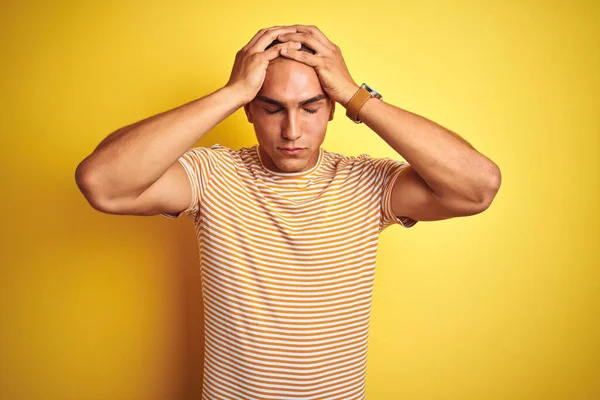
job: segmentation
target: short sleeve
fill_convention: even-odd
[[[380,191],[381,200],[380,215],[380,224],[379,231],[381,232],[390,225],[397,224],[405,228],[412,228],[418,221],[406,216],[395,216],[392,207],[392,191],[395,181],[405,168],[409,166],[408,162],[391,159],[387,158],[370,158],[376,170],[376,175],[382,185],[377,187]]]
[[[217,144],[209,148],[207,147],[193,147],[176,160],[184,167],[192,193],[189,205],[186,209],[178,213],[161,213],[162,216],[173,219],[178,218],[183,214],[194,221],[198,219],[200,204],[204,195],[205,190],[215,168],[216,157],[216,150],[224,147]]]

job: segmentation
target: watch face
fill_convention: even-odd
[[[370,92],[372,97],[381,98],[382,96],[372,88],[370,86],[365,83],[363,83],[362,87],[363,87],[368,91]]]

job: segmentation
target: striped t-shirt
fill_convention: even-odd
[[[387,158],[373,158],[367,155],[347,156],[321,149],[317,164],[308,171],[293,173],[274,172],[265,167],[258,152],[258,144],[235,150],[216,144],[211,147],[193,147],[178,159],[187,173],[193,193],[190,207],[178,214],[161,214],[169,219],[185,215],[193,221],[199,246],[204,311],[205,348],[202,399],[365,399],[367,345],[378,236],[387,227],[396,223],[409,229],[418,222],[410,218],[393,216],[390,200],[394,180],[408,163]]]

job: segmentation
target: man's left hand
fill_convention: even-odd
[[[302,43],[316,52],[314,55],[304,51],[289,49],[285,52],[279,53],[283,56],[303,63],[315,68],[322,86],[326,93],[335,101],[346,107],[351,98],[359,88],[359,85],[355,83],[350,74],[343,58],[340,48],[329,40],[316,26],[296,25],[291,25],[299,32],[295,33],[288,33],[278,36],[278,40],[283,42],[288,41],[294,41]]]

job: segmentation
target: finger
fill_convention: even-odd
[[[306,52],[287,48],[287,51],[281,51],[280,54],[285,57],[291,59],[301,62],[312,67],[320,67],[323,62],[323,58]]]
[[[281,54],[281,50],[285,49],[288,51],[293,51],[297,50],[301,48],[302,44],[298,42],[286,42],[284,43],[280,43],[271,47],[267,50],[262,53],[266,58],[270,61],[276,58]]]
[[[302,25],[296,24],[291,26],[296,28],[298,32],[310,33],[315,37],[325,46],[334,51],[337,46],[328,39],[316,26],[312,25]]]
[[[314,50],[319,55],[323,55],[332,53],[332,49],[328,48],[315,37],[309,33],[304,33],[298,32],[296,33],[287,33],[278,35],[278,40],[283,41],[291,40],[303,43],[308,47]]]
[[[251,48],[262,35],[267,31],[278,29],[283,27],[285,26],[272,26],[274,27],[260,29],[252,38],[242,49],[243,50]]]
[[[284,33],[289,33],[296,32],[296,29],[291,27],[283,27],[264,31],[261,36],[257,38],[253,45],[247,47],[248,54],[253,54],[257,52],[263,52],[266,48],[279,34]]]

